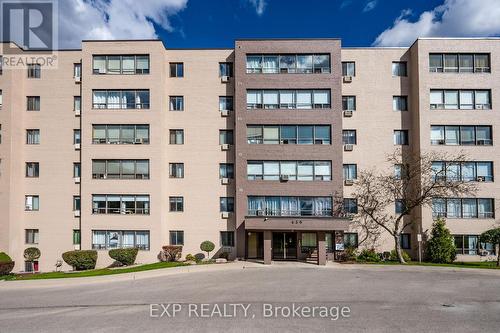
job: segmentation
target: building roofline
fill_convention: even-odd
[[[81,41],[82,43],[85,42],[164,42],[160,39],[85,39]]]
[[[296,40],[341,40],[341,38],[323,38],[319,37],[315,38],[300,37],[296,38],[290,38],[284,37],[286,38],[281,38],[277,37],[279,38],[238,38],[234,40],[237,41],[277,41]]]

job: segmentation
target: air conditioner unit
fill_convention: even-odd
[[[143,144],[143,138],[136,138],[134,141],[135,144]]]
[[[80,83],[81,81],[81,77],[79,76],[75,76],[74,79],[76,83]]]
[[[74,113],[75,111],[75,116],[80,116],[81,115],[81,111],[79,110],[75,110]]]
[[[479,176],[476,178],[477,182],[484,182],[486,180],[484,176]]]
[[[74,182],[77,184],[81,183],[80,182],[80,177],[74,177]]]
[[[221,116],[224,117],[228,117],[229,115],[229,110],[221,110]]]
[[[76,250],[80,250],[80,244],[74,244],[74,249]]]
[[[221,216],[223,219],[228,219],[229,217],[229,212],[223,212],[222,211]]]
[[[264,216],[264,211],[262,210],[257,210],[256,213],[257,216]]]
[[[229,82],[229,76],[221,76],[221,81],[222,83],[226,83]]]
[[[98,73],[101,74],[106,74],[106,69],[104,68],[99,68]]]
[[[344,147],[344,151],[353,151],[353,144],[345,144]]]
[[[230,145],[228,144],[222,144],[221,146],[221,150],[226,151],[230,149]]]
[[[76,217],[80,217],[80,210],[75,210],[74,213],[75,218]]]
[[[287,182],[289,179],[289,175],[281,175],[280,177],[280,181],[285,182]]]
[[[76,150],[80,150],[81,146],[81,144],[79,143],[78,143],[74,144],[75,151]]]
[[[344,110],[343,115],[344,113],[344,117],[352,117],[353,113],[353,110]]]
[[[477,140],[477,145],[485,145],[486,144],[486,140]]]
[[[222,177],[221,182],[223,185],[228,185],[229,183],[229,178],[223,178]]]
[[[348,83],[352,82],[353,77],[351,76],[343,76],[343,81],[344,83]]]
[[[345,185],[348,186],[352,186],[354,184],[354,180],[352,179],[346,179],[344,182]]]

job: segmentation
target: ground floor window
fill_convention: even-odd
[[[81,238],[81,234],[80,230],[75,230],[77,229],[73,230],[73,244],[76,245],[80,244]]]
[[[411,249],[411,238],[409,233],[403,233],[400,235],[401,247],[403,249]]]
[[[356,233],[344,233],[344,248],[352,247],[353,248],[357,248],[358,246],[358,234]]]
[[[169,232],[170,240],[170,245],[184,245],[184,231],[171,231]]]
[[[150,250],[150,235],[149,231],[127,231],[105,230],[92,230],[92,249],[104,249],[127,248],[137,247],[140,250]]]
[[[37,261],[29,262],[31,261],[25,261],[25,272],[37,272],[39,269],[39,262]]]
[[[221,231],[220,235],[221,239],[221,246],[230,247],[234,247],[234,232],[232,231]]]
[[[495,245],[490,243],[484,243],[479,241],[479,235],[453,235],[456,249],[456,253],[462,255],[478,255],[483,253],[495,254]]]
[[[301,236],[301,242],[302,252],[308,252],[311,250],[315,249],[317,246],[317,234],[315,233],[302,233]]]

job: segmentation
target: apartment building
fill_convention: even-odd
[[[0,247],[14,258],[17,272],[26,270],[22,253],[26,247],[37,246],[43,253],[35,269],[51,271],[63,252],[74,249],[95,249],[99,251],[98,267],[111,264],[107,249],[136,246],[140,249],[137,262],[154,262],[163,245],[183,245],[183,255],[200,253],[199,243],[207,239],[216,244],[215,256],[228,251],[231,257],[261,260],[266,264],[276,260],[306,260],[320,264],[336,259],[346,246],[356,246],[363,236],[335,206],[342,197],[345,212],[356,214],[356,203],[350,197],[359,170],[377,167],[398,170],[398,166],[388,165],[386,157],[398,147],[418,154],[433,150],[452,153],[465,152],[472,161],[454,166],[462,179],[478,182],[479,193],[476,198],[435,198],[432,208],[423,208],[413,215],[415,221],[401,237],[404,249],[417,257],[417,235],[429,231],[434,217],[445,217],[455,238],[459,260],[478,260],[484,251],[495,252],[490,244],[479,244],[478,234],[495,225],[495,209],[500,190],[494,177],[498,154],[496,134],[500,121],[494,114],[500,91],[495,79],[500,72],[500,42],[495,38],[439,39],[423,38],[408,48],[342,48],[340,39],[236,40],[234,49],[168,49],[159,40],[83,41],[81,50],[57,51],[58,69],[48,69],[33,63],[22,69],[4,66],[0,78]],[[384,237],[374,244],[379,251],[391,250],[394,240]],[[437,170],[450,161],[435,161]]]

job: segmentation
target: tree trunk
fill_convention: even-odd
[[[396,233],[394,236],[395,244],[395,248],[398,259],[401,264],[405,264],[406,263],[403,257],[402,253],[401,244],[401,240],[400,233]]]

